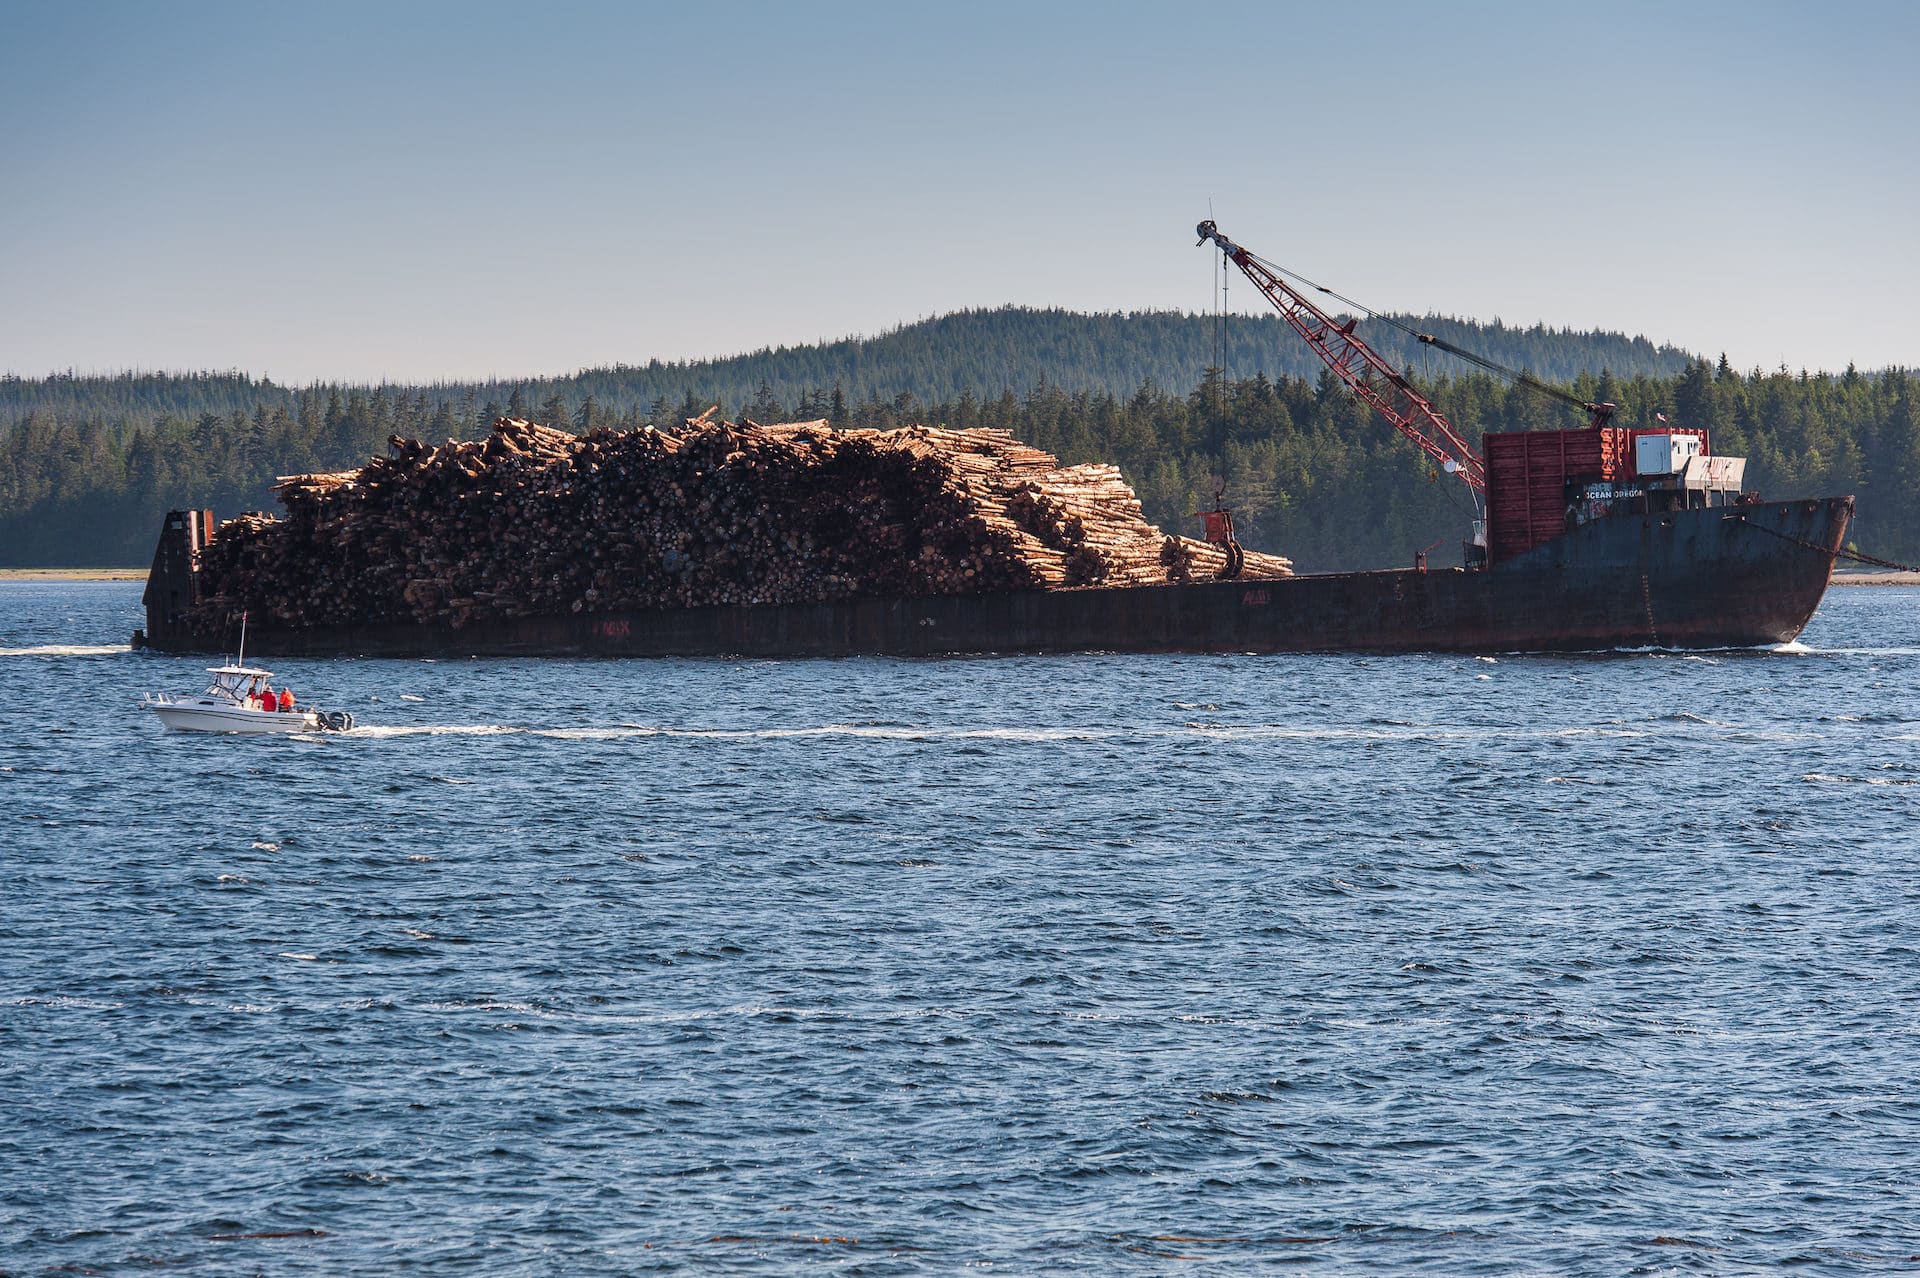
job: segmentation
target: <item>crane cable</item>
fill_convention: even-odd
[[[1527,374],[1511,370],[1424,333],[1393,317],[1376,311],[1277,263],[1246,250],[1246,256],[1276,274],[1287,276],[1352,308],[1369,318],[1389,325],[1415,338],[1422,347],[1423,374],[1431,385],[1430,366],[1426,365],[1427,348],[1436,346],[1443,350],[1458,355],[1518,381],[1533,385],[1590,410],[1593,406],[1554,388],[1538,382]],[[1448,501],[1455,509],[1475,520],[1485,517],[1477,498],[1472,510],[1462,510],[1450,490],[1443,489]]]
[[[1387,314],[1380,313],[1298,273],[1248,251],[1249,258],[1277,274],[1287,276],[1360,312],[1367,318],[1389,325],[1409,335],[1424,346],[1436,347],[1516,383],[1535,389],[1589,412],[1598,412],[1599,406],[1543,381],[1524,371],[1514,369],[1415,328]]]
[[[1242,252],[1250,259],[1278,275],[1286,276],[1336,300],[1371,319],[1387,324],[1413,337],[1422,345],[1422,366],[1426,366],[1426,347],[1434,346],[1482,364],[1515,379],[1540,385],[1542,389],[1549,391],[1584,407],[1592,407],[1555,388],[1538,383],[1528,375],[1504,368],[1419,331],[1389,315],[1380,313],[1301,274],[1243,248]],[[1443,488],[1442,492],[1455,510],[1477,520],[1485,517],[1476,497],[1475,506],[1470,510],[1463,510],[1449,489]],[[1226,254],[1220,254],[1223,273]],[[1432,463],[1423,458],[1430,470]],[[1427,376],[1430,383],[1430,367]]]
[[[1226,428],[1224,400],[1228,335],[1227,297],[1230,275],[1224,255],[1215,255],[1214,294],[1209,303],[1218,302],[1214,326],[1214,349],[1213,372],[1207,397],[1211,420],[1208,427],[1219,432],[1220,441],[1218,482],[1214,494],[1215,509],[1222,508],[1227,483]]]
[[[1287,276],[1360,312],[1370,319],[1380,320],[1417,338],[1424,336],[1419,331],[1389,315],[1377,312],[1345,296],[1326,286],[1321,285],[1302,274],[1291,270],[1244,249],[1247,257],[1277,274]]]

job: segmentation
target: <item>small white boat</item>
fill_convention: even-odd
[[[212,679],[205,691],[194,697],[176,697],[165,693],[147,694],[141,704],[156,714],[168,729],[252,734],[346,731],[353,727],[352,715],[342,711],[328,712],[313,708],[282,709],[271,687],[271,671],[244,666],[245,619],[243,615],[240,651],[233,664],[207,669]]]
[[[291,733],[350,730],[352,723],[351,714],[300,708],[291,710],[267,709],[264,698],[271,693],[269,671],[235,664],[207,669],[213,680],[199,696],[177,697],[162,693],[147,695],[141,703],[171,729],[237,733]]]

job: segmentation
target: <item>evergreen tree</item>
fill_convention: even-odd
[[[769,424],[779,422],[785,419],[785,410],[774,394],[770,385],[763,380],[759,386],[753,399],[742,413],[745,418],[761,424]]]

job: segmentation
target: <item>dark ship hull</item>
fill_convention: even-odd
[[[1490,652],[1743,647],[1789,642],[1801,632],[1823,596],[1854,509],[1851,496],[1618,515],[1587,523],[1484,570],[1393,570],[1280,579],[779,605],[733,606],[498,619],[468,625],[390,624],[291,629],[256,626],[248,631],[248,651],[264,656],[722,656],[805,657],[1080,652]],[[137,641],[164,652],[216,652],[233,637],[190,633],[177,620],[193,589],[192,556],[170,517],[147,590],[149,628]]]

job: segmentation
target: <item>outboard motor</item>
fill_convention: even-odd
[[[318,712],[320,724],[325,731],[344,732],[351,730],[354,722],[350,713],[345,711],[323,711]]]

